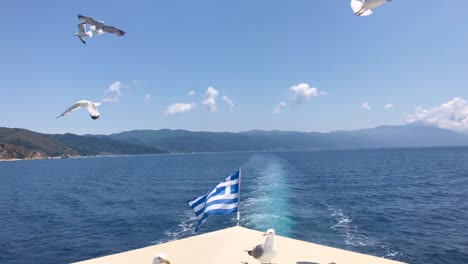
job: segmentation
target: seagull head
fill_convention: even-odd
[[[275,234],[275,230],[273,229],[269,229],[262,235],[264,236],[273,237]]]
[[[153,259],[153,264],[172,264],[167,259],[165,255],[160,253],[161,254],[157,254]]]

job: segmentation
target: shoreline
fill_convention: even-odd
[[[18,158],[10,159],[0,159],[0,162],[6,162],[21,161],[25,161],[42,160],[53,160],[64,159],[73,158],[86,157],[84,156],[71,156],[69,157],[53,157],[35,158],[17,159]],[[91,156],[89,157],[93,157],[95,156]]]
[[[83,158],[106,157],[135,156],[162,155],[182,155],[205,154],[234,153],[244,153],[267,152],[293,152],[326,151],[370,151],[383,150],[416,149],[430,149],[434,148],[438,149],[451,148],[468,148],[468,146],[422,146],[420,147],[397,147],[387,148],[383,147],[369,148],[349,148],[327,149],[287,149],[265,150],[250,150],[228,151],[217,151],[195,152],[177,152],[141,154],[104,154],[81,156],[68,156],[64,157],[60,156],[54,157],[34,158],[18,159],[17,158],[11,159],[0,159],[0,162],[24,161],[41,160],[50,160],[73,159]]]

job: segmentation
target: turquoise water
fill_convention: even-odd
[[[64,263],[96,257],[169,241],[193,235],[196,224],[191,210],[185,201],[206,192],[241,166],[242,170],[241,203],[241,225],[263,231],[274,227],[278,234],[322,244],[412,263],[468,263],[468,148],[414,149],[277,152],[259,152],[103,157],[57,160],[0,162],[0,263]],[[202,233],[235,225],[235,215],[210,217],[201,228]]]

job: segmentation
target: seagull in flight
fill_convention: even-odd
[[[100,103],[96,103],[91,101],[84,100],[80,100],[82,101],[79,101],[70,107],[63,113],[59,116],[57,118],[70,114],[73,111],[78,109],[82,107],[86,107],[92,119],[95,120],[99,118],[100,114],[97,110],[97,106],[100,106]]]
[[[87,24],[90,25],[90,29],[94,32],[100,34],[98,35],[102,35],[104,32],[114,34],[118,36],[122,36],[127,33],[126,32],[115,27],[104,24],[104,21],[97,21],[90,17],[85,16],[78,14],[78,19],[82,22]]]
[[[80,39],[83,44],[87,44],[86,43],[84,39],[85,37],[90,38],[92,37],[92,31],[86,31],[86,23],[83,22],[79,24],[78,25],[79,32],[74,34],[76,36]]]
[[[276,256],[276,251],[274,247],[274,244],[275,230],[271,229],[268,229],[266,233],[263,234],[263,236],[267,236],[266,240],[265,240],[264,244],[259,244],[256,246],[251,250],[247,250],[247,253],[254,258],[260,261],[260,263],[271,263],[272,259]]]
[[[363,1],[355,0],[351,0],[351,7],[355,14],[355,15],[360,16],[368,16],[372,14],[372,9],[376,8],[386,3],[386,2],[390,2],[392,0],[361,0]]]

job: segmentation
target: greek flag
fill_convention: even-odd
[[[224,180],[204,195],[193,199],[189,201],[189,204],[194,211],[198,222],[196,229],[197,231],[206,218],[211,215],[223,215],[238,212],[238,207],[240,192],[240,169],[238,171]]]

